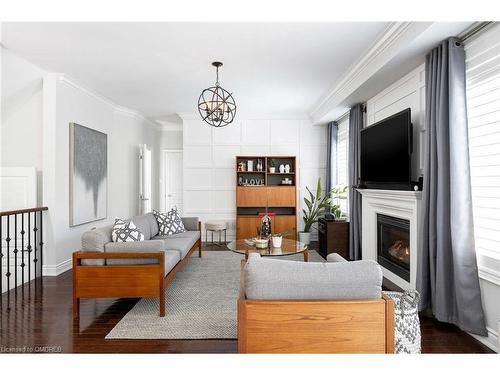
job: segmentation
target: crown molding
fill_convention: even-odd
[[[56,74],[59,81],[79,90],[113,108],[114,111],[143,121],[148,125],[153,127],[156,129],[160,129],[160,124],[148,118],[142,113],[139,111],[122,106],[118,104],[112,100],[98,93],[87,87],[83,84],[71,78],[65,74]]]
[[[374,43],[348,70],[344,75],[319,102],[310,113],[313,123],[319,123],[328,120],[323,118],[332,110],[336,107],[387,63],[396,56],[399,51],[406,46],[408,42],[414,39],[432,25],[432,22],[392,22]]]
[[[162,131],[182,131],[183,129],[183,125],[178,123],[167,122],[165,121],[157,120],[157,121],[159,124],[159,130]]]

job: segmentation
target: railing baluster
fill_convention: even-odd
[[[25,269],[24,254],[25,250],[24,237],[25,233],[24,226],[24,213],[22,213],[21,216],[21,279],[23,285],[24,285],[25,279]]]
[[[14,217],[14,266],[14,280],[16,293],[17,293],[18,277],[17,257],[18,250],[17,243],[17,233],[18,235],[17,228],[18,228],[17,221],[17,214],[15,214]]]
[[[28,244],[27,248],[28,254],[28,283],[31,279],[31,213],[28,213],[28,232],[27,230],[28,236]]]
[[[40,250],[40,257],[39,255],[40,260],[39,263],[40,271],[41,281],[43,281],[43,237],[43,215],[42,217],[43,212],[41,211],[39,212],[40,218],[40,231],[39,238],[40,236],[40,241],[39,246],[40,244],[39,252]]]
[[[7,249],[7,271],[5,275],[6,275],[7,287],[7,291],[9,294],[10,288],[10,216],[7,216],[7,235],[6,239]]]
[[[34,242],[33,240],[34,246],[34,256],[33,260],[34,272],[34,277],[36,281],[37,275],[37,230],[37,217],[36,212],[33,213],[34,219],[34,226],[33,230],[34,236]]]

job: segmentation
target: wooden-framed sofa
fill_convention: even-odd
[[[126,298],[159,297],[159,316],[165,316],[165,288],[168,283],[188,260],[192,253],[197,249],[201,258],[201,224],[197,218],[181,218],[188,232],[169,236],[159,236],[156,220],[152,214],[148,213],[131,219],[145,236],[146,240],[138,242],[111,242],[111,235],[112,225],[85,232],[82,236],[82,249],[73,253],[73,317],[79,317],[80,298]]]
[[[368,264],[364,261],[339,264],[318,264],[260,258],[259,254],[252,254],[247,263],[242,261],[239,299],[238,300],[238,353],[394,353],[394,302],[381,294],[382,272],[375,262]],[[319,290],[329,286],[330,290]]]

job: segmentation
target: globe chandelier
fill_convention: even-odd
[[[203,90],[198,101],[198,110],[203,120],[210,125],[216,127],[223,127],[233,122],[236,112],[236,104],[233,95],[219,85],[219,68],[224,64],[221,62],[216,61],[211,63],[216,69],[216,79],[215,86],[213,86]]]

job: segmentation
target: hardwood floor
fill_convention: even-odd
[[[237,353],[237,340],[104,340],[105,336],[114,326],[134,305],[139,299],[116,299],[82,300],[79,320],[72,320],[72,275],[69,271],[56,277],[44,277],[43,282],[31,283],[10,293],[10,300],[5,292],[0,301],[0,353],[15,352],[31,352],[98,353]],[[433,319],[422,317],[422,352],[427,353],[493,353],[488,348],[454,326],[437,322]],[[205,250],[211,250],[211,246],[204,246]]]

